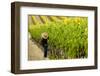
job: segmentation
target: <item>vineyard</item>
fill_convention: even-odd
[[[29,24],[28,32],[30,32],[32,39],[33,39],[38,43],[40,43],[41,35],[41,33],[46,32],[47,32],[49,36],[49,41],[48,39],[49,48],[48,46],[49,53],[48,55],[49,59],[70,59],[83,58],[87,58],[88,54],[88,18],[86,17],[77,17],[71,16],[73,17],[69,16],[71,17],[65,16],[67,17],[63,16],[39,16],[35,15],[37,16],[28,16],[28,26]]]

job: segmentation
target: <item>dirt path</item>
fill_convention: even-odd
[[[43,55],[44,55],[43,51],[31,40],[29,38],[28,49],[28,60],[43,60],[44,59]]]

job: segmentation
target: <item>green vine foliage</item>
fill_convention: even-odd
[[[70,18],[67,22],[59,21],[49,22],[45,24],[30,25],[29,27],[29,31],[32,37],[35,41],[39,43],[39,42],[41,38],[41,33],[46,32],[48,33],[49,37],[48,43],[49,45],[49,58],[52,59],[70,59],[83,58],[87,58],[88,54],[88,25],[87,21],[88,22],[86,17],[78,19],[72,18]]]

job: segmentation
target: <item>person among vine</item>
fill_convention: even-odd
[[[41,44],[44,50],[44,58],[47,59],[49,58],[47,56],[48,52],[48,38],[49,40],[48,33],[47,32],[43,32],[41,35]]]

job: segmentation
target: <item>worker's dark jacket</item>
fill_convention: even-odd
[[[43,47],[48,46],[48,40],[47,42],[48,38],[46,39],[42,38],[41,40],[41,44]]]

